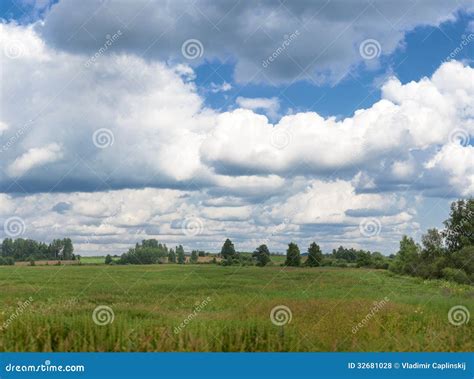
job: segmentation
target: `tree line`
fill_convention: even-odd
[[[427,279],[442,278],[462,283],[474,283],[474,198],[465,200],[459,200],[451,204],[449,217],[444,223],[444,228],[441,232],[437,228],[429,229],[421,238],[421,245],[415,242],[411,237],[405,236],[401,239],[399,250],[389,268],[392,272],[420,277]]]
[[[48,244],[30,239],[25,239],[19,238],[14,240],[10,238],[7,238],[2,241],[0,248],[0,265],[13,265],[15,261],[28,261],[33,262],[37,260],[71,260],[80,259],[80,256],[73,254],[74,250],[73,244],[70,238],[59,239],[55,239],[49,244]]]
[[[416,243],[411,237],[403,236],[398,252],[387,257],[379,252],[372,252],[361,249],[347,248],[340,246],[328,254],[324,254],[317,242],[312,242],[305,253],[301,253],[298,245],[292,241],[288,246],[284,266],[299,267],[333,266],[338,267],[362,267],[380,269],[388,269],[394,273],[418,276],[427,279],[442,278],[462,283],[474,283],[474,199],[456,201],[452,203],[449,219],[444,222],[445,230],[430,229],[423,235],[421,245]],[[186,254],[182,245],[169,249],[165,245],[154,240],[144,240],[115,261],[108,255],[105,263],[131,264],[175,263],[179,264],[192,263],[198,263],[199,257],[211,255],[203,251],[193,250],[190,255]],[[217,263],[223,266],[238,265],[254,265],[262,267],[273,263],[272,254],[266,244],[259,245],[253,253],[238,253],[231,239],[226,239],[220,251],[209,263]]]
[[[182,245],[179,245],[174,248],[168,248],[166,244],[161,243],[155,239],[148,239],[136,244],[134,248],[130,248],[127,253],[122,254],[119,259],[115,260],[110,254],[105,257],[105,264],[153,264],[170,263],[185,264],[187,261],[186,253]],[[192,250],[189,260],[190,263],[198,263],[198,256],[207,256],[211,254],[204,251]]]
[[[153,264],[174,263],[179,264],[192,263],[198,263],[199,257],[212,256],[208,263],[218,263],[223,266],[238,265],[254,265],[262,267],[272,263],[271,257],[279,254],[272,254],[266,244],[259,245],[253,253],[240,252],[236,251],[233,243],[230,239],[226,239],[219,254],[213,254],[203,251],[193,250],[187,254],[181,244],[172,249],[154,239],[149,239],[136,244],[134,248],[131,248],[117,259],[108,254],[105,258],[105,264]],[[331,254],[323,254],[319,245],[315,242],[311,243],[306,254],[301,254],[298,245],[292,241],[289,245],[284,266],[300,266],[313,267],[322,266],[355,267],[388,268],[388,258],[377,252],[371,253],[370,251],[347,249],[341,246]]]
[[[311,243],[305,253],[301,254],[299,246],[293,242],[288,245],[284,266],[296,267],[301,266],[310,267],[325,266],[348,267],[363,267],[389,270],[395,273],[416,276],[428,279],[442,278],[462,283],[474,283],[474,199],[462,199],[451,203],[449,218],[444,222],[444,229],[440,231],[434,228],[422,235],[421,244],[416,243],[412,237],[403,236],[397,253],[387,257],[379,252],[372,252],[361,249],[340,247],[325,255],[316,241]],[[71,260],[80,259],[80,255],[75,255],[72,241],[68,238],[54,240],[49,244],[21,238],[15,239],[5,238],[0,247],[0,265],[8,265],[18,261],[53,260]],[[116,259],[109,255],[105,259],[106,264],[121,264],[198,263],[200,257],[211,256],[209,252],[194,250],[187,254],[181,244],[172,249],[153,238],[140,242]],[[266,244],[259,245],[252,253],[237,252],[231,239],[226,239],[219,254],[206,261],[224,266],[235,265],[254,265],[262,267],[271,264],[273,255]]]

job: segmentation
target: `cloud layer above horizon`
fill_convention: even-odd
[[[219,36],[211,40],[210,31],[193,29],[198,21],[188,21],[192,33],[174,34],[174,40],[166,39],[170,49],[150,49],[147,55],[140,54],[140,35],[158,35],[171,27],[162,12],[146,6],[134,25],[115,25],[125,10],[118,6],[99,8],[101,22],[86,31],[96,38],[86,41],[83,33],[71,33],[81,19],[78,12],[64,20],[73,3],[61,0],[42,20],[26,26],[12,22],[0,24],[2,91],[0,102],[0,220],[4,222],[19,216],[24,223],[22,236],[45,240],[67,234],[72,237],[79,253],[120,253],[141,238],[157,238],[170,244],[183,243],[186,247],[217,251],[226,237],[234,238],[240,250],[251,249],[264,242],[280,252],[291,239],[305,244],[316,238],[326,249],[341,244],[385,250],[393,248],[402,234],[417,234],[420,228],[416,213],[426,198],[450,199],[474,195],[474,147],[469,141],[474,132],[474,69],[465,62],[442,62],[432,76],[405,83],[392,76],[381,85],[381,99],[347,118],[324,117],[314,112],[280,114],[278,98],[238,98],[234,107],[226,112],[208,107],[195,82],[195,67],[175,57],[173,47],[190,34],[204,43],[209,59],[225,59],[223,45],[236,53],[236,81],[293,81],[299,76],[287,70],[284,58],[262,77],[251,75],[262,60],[251,52],[266,44],[253,37],[246,48],[233,47],[231,41],[243,37],[245,27],[237,21],[251,10],[245,5],[235,7],[232,22],[218,22]],[[365,13],[351,26],[357,30],[353,41],[336,41],[334,55],[310,65],[296,43],[290,54],[300,57],[312,79],[332,81],[360,62],[360,56],[352,55],[352,45],[378,31],[387,55],[403,41],[403,32],[421,24],[436,24],[453,15],[440,1],[435,11],[400,21],[400,33],[387,33],[376,25],[370,32],[356,27],[364,21]],[[330,6],[318,16],[330,26],[338,22],[348,25],[345,13],[336,14]],[[279,25],[285,9],[278,9],[261,28]],[[225,10],[216,5],[208,15],[215,25]],[[165,9],[177,19],[178,6],[174,2]],[[291,11],[309,18],[308,6]],[[97,50],[105,41],[110,41],[110,51]],[[383,10],[396,19],[395,10]],[[280,29],[270,35],[285,34]],[[89,2],[80,11],[86,13]],[[336,33],[326,26],[326,33]],[[256,113],[261,108],[266,115]]]

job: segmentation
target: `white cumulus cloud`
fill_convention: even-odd
[[[57,161],[62,158],[62,154],[61,147],[57,144],[53,143],[44,147],[31,148],[26,152],[17,158],[8,166],[7,171],[11,176],[16,177],[23,175],[34,168],[42,166],[49,163]]]

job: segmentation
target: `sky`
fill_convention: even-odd
[[[340,245],[394,254],[403,234],[419,239],[428,228],[442,228],[452,201],[474,195],[474,7],[471,1],[282,1],[221,1],[108,0],[60,1],[6,0],[0,4],[0,226],[0,238],[31,238],[47,242],[67,236],[73,239],[76,253],[83,255],[121,254],[141,239],[155,238],[168,245],[217,252],[226,238],[231,238],[238,251],[251,251],[265,242],[272,252],[284,252],[289,241],[298,243],[303,253],[311,241],[316,241],[326,253]]]

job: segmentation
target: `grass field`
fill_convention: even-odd
[[[257,267],[222,267],[214,265],[163,265],[143,266],[68,265],[62,266],[0,266],[0,327],[0,351],[472,351],[474,347],[474,329],[471,322],[456,327],[448,321],[448,312],[452,306],[461,305],[474,310],[474,288],[440,281],[424,281],[416,278],[392,276],[386,271],[357,269]],[[273,308],[281,305],[288,307],[292,315],[291,321],[282,327],[273,324],[269,316]],[[99,326],[93,319],[93,313],[97,306],[109,306],[115,315],[113,321]],[[102,314],[97,317],[105,323],[112,320]],[[382,306],[373,306],[386,298]]]
[[[100,256],[83,256],[85,257],[81,257],[80,262],[83,264],[104,264],[105,258],[106,257]],[[115,259],[117,259],[116,257]]]

